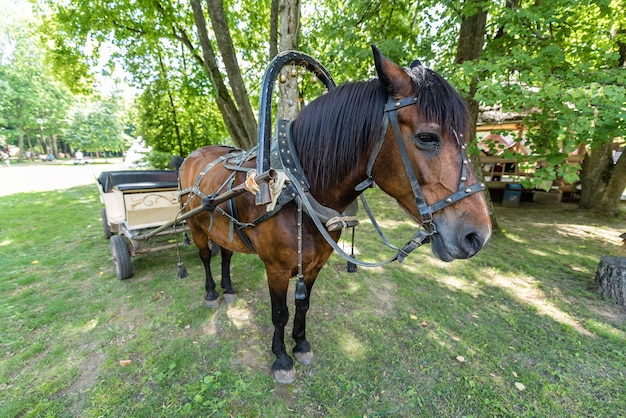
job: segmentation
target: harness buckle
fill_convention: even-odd
[[[402,263],[407,256],[413,251],[422,245],[430,242],[430,237],[437,232],[434,224],[431,219],[429,222],[420,224],[418,231],[414,235],[409,242],[406,243],[403,247],[398,250],[397,259],[399,263]]]

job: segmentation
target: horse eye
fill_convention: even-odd
[[[440,140],[439,136],[433,133],[423,132],[425,133],[419,133],[415,136],[418,143],[426,146],[435,146],[439,144]]]

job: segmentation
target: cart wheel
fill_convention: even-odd
[[[106,208],[102,208],[101,215],[104,234],[105,239],[110,239],[112,235],[112,232],[109,224],[108,223],[108,219],[106,213]]]
[[[116,275],[118,279],[122,280],[130,278],[132,275],[132,269],[130,253],[126,240],[123,235],[113,235],[110,240],[110,244],[113,261]]]

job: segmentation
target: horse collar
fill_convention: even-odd
[[[272,166],[281,165],[293,181],[298,181],[304,190],[308,192],[310,186],[302,168],[300,161],[291,136],[291,121],[283,119],[278,119],[276,127],[277,150],[271,152],[273,157]]]

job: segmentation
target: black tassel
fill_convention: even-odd
[[[182,279],[188,277],[188,273],[183,263],[181,262],[179,262],[177,266],[177,279]]]
[[[299,277],[296,282],[295,289],[295,299],[298,300],[304,300],[307,296],[307,291],[306,286],[302,278],[303,277]]]
[[[348,261],[346,266],[347,272],[351,273],[355,273],[357,270],[357,266],[354,262],[350,261]],[[354,249],[355,231],[355,227],[352,227],[352,232],[351,253],[351,257],[354,258]]]
[[[190,244],[190,240],[187,233],[185,232],[183,235],[183,246],[189,246]]]

